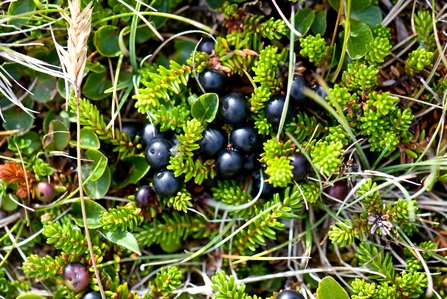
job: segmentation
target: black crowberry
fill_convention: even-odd
[[[89,291],[85,293],[84,293],[82,297],[79,299],[101,299],[101,295],[98,293],[94,291]]]
[[[219,116],[224,123],[229,124],[234,126],[239,125],[245,122],[247,117],[248,111],[248,103],[246,99],[242,94],[233,92],[223,97],[221,102],[219,106],[218,112]]]
[[[137,123],[127,122],[122,124],[122,128],[121,133],[124,134],[128,134],[128,135],[130,138],[130,140],[134,140],[137,134],[139,129]]]
[[[147,146],[145,153],[146,160],[151,167],[152,170],[159,170],[165,168],[169,164],[170,154],[170,150],[173,145],[169,140],[162,138],[158,138],[151,141]]]
[[[211,127],[207,127],[203,132],[203,137],[198,143],[200,147],[201,154],[203,154],[205,158],[212,158],[216,156],[225,146],[227,142],[227,138],[222,131],[216,128]]]
[[[346,197],[348,193],[348,186],[346,182],[344,181],[337,181],[331,186],[327,187],[324,191],[326,193],[330,196],[340,200],[344,200]]]
[[[208,69],[201,73],[200,72],[198,79],[200,84],[207,93],[221,93],[225,90],[226,86],[227,77],[226,76],[222,71],[214,69]]]
[[[76,262],[72,262],[64,266],[62,276],[64,280],[66,286],[72,291],[76,293],[80,292],[86,289],[89,284],[90,279],[90,275],[88,270],[86,266],[80,263]]]
[[[299,104],[303,104],[306,98],[306,97],[302,92],[302,91],[305,87],[309,88],[310,86],[306,79],[302,76],[297,74],[294,74],[290,89],[290,98],[294,100],[295,102]]]
[[[275,124],[279,124],[285,102],[285,96],[276,95],[272,97],[271,97],[269,101],[265,103],[264,110],[264,114],[270,123]],[[292,115],[292,111],[289,104],[289,106],[286,115],[286,119],[288,118]]]
[[[294,152],[291,156],[291,160],[290,165],[293,166],[292,173],[294,181],[295,180],[300,180],[304,178],[306,176],[310,169],[310,164],[304,155],[304,154]]]
[[[173,195],[180,190],[181,186],[181,182],[182,182],[180,177],[176,177],[172,171],[167,170],[163,170],[158,172],[154,175],[152,183],[154,191],[161,197],[169,197]]]
[[[35,194],[36,198],[45,203],[49,202],[54,198],[56,194],[54,186],[47,182],[40,182],[36,185],[35,190]]]
[[[144,126],[140,131],[138,134],[141,138],[142,142],[146,145],[150,143],[153,139],[158,138],[162,138],[164,137],[164,133],[160,132],[158,128],[151,123],[149,122],[144,125]]]
[[[210,55],[214,49],[215,41],[211,38],[205,38],[201,40],[197,48],[197,52],[198,51],[204,52]]]
[[[240,173],[244,166],[244,158],[242,154],[237,151],[230,149],[224,149],[217,158],[215,165],[217,173],[223,178],[229,179],[234,178]]]
[[[157,198],[155,191],[150,186],[146,185],[139,187],[134,197],[136,205],[139,207],[145,208],[152,204],[156,202]]]
[[[276,298],[279,299],[304,299],[304,296],[296,291],[292,290],[285,290],[278,294]]]
[[[255,130],[255,129],[249,126],[244,125],[235,129],[231,132],[230,138],[230,142],[235,149],[239,150],[248,154],[255,150],[258,145],[259,141],[259,136]]]

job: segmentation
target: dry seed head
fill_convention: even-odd
[[[71,16],[61,12],[63,18],[68,22],[68,35],[67,50],[63,49],[59,44],[58,46],[63,58],[63,62],[69,79],[74,86],[76,96],[80,98],[80,88],[86,63],[87,55],[87,43],[91,28],[91,20],[92,8],[91,10],[92,3],[88,4],[81,12],[80,7],[81,4],[79,0],[69,1],[69,5]]]

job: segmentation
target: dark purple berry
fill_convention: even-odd
[[[154,175],[152,183],[154,191],[161,197],[169,197],[173,195],[180,190],[181,186],[181,182],[182,182],[180,177],[176,177],[172,171],[167,170],[163,170],[158,172]]]
[[[153,124],[149,122],[144,125],[144,126],[138,134],[141,138],[142,142],[146,145],[150,143],[153,139],[159,138],[163,138],[164,137],[164,133],[160,132],[158,128],[153,125]]]
[[[257,147],[259,143],[259,136],[255,130],[255,129],[249,126],[244,125],[235,129],[231,132],[230,138],[230,142],[235,149],[239,150],[248,154],[254,151]]]
[[[259,154],[256,152],[249,155],[245,158],[244,169],[246,171],[250,173],[259,168],[260,163],[258,159],[259,159]]]
[[[302,76],[297,74],[295,74],[292,81],[289,94],[290,94],[290,98],[292,99],[299,104],[303,104],[306,98],[306,97],[302,92],[305,87],[309,88],[310,86],[306,79]]]
[[[293,166],[292,173],[294,181],[295,180],[301,180],[306,176],[310,169],[310,164],[304,155],[304,154],[294,152],[291,156],[291,160],[290,165]]]
[[[77,262],[73,262],[66,265],[63,269],[62,277],[63,277],[66,286],[72,291],[76,293],[80,292],[86,289],[89,284],[90,279],[90,275],[88,270],[86,266]]]
[[[330,196],[340,200],[344,200],[346,197],[348,193],[348,186],[346,182],[344,181],[336,181],[333,185],[328,187],[324,189],[324,192],[328,194]]]
[[[227,138],[222,131],[216,128],[211,127],[207,127],[202,133],[203,137],[198,143],[200,146],[200,150],[201,154],[203,154],[205,158],[214,158],[220,151],[224,149],[227,142]]]
[[[55,189],[54,186],[47,182],[40,182],[36,185],[35,190],[35,192],[36,198],[43,202],[47,203],[54,199],[56,195]]]
[[[275,124],[279,124],[282,114],[283,109],[285,102],[285,97],[278,95],[274,95],[276,96],[271,97],[269,101],[265,103],[264,110],[264,114],[270,123]],[[286,115],[286,119],[290,117],[292,115],[292,111],[289,105]]]
[[[101,299],[101,297],[100,293],[94,292],[96,291],[89,291],[85,293],[84,293],[82,297],[79,299]]]
[[[214,69],[208,69],[201,73],[200,72],[198,79],[200,84],[205,91],[205,92],[210,93],[221,93],[225,90],[227,83],[226,85],[227,77],[222,71]]]
[[[292,290],[285,290],[278,294],[276,298],[279,299],[304,299],[304,296],[296,291]]]
[[[248,103],[246,99],[242,94],[233,92],[223,97],[220,103],[218,111],[219,116],[222,121],[227,124],[234,125],[232,126],[243,124],[246,120],[248,112]]]
[[[159,170],[165,168],[169,164],[170,154],[170,150],[173,145],[169,140],[162,138],[158,138],[151,141],[147,146],[145,153],[146,160],[151,167],[152,170]]]
[[[317,95],[323,99],[326,99],[327,95],[327,94],[325,90],[321,85],[317,84],[314,88],[313,90]],[[332,88],[334,85],[333,83],[329,82],[327,83],[328,87],[328,88]]]
[[[263,182],[261,196],[263,198],[267,198],[271,197],[274,193],[276,189],[273,185],[266,181],[269,177],[270,176],[264,173],[263,178]],[[253,196],[257,196],[259,192],[261,185],[261,179],[258,174],[254,175],[253,174],[254,179],[252,192]]]
[[[197,52],[198,51],[204,52],[211,55],[214,49],[215,41],[211,38],[205,38],[201,40],[197,48]]]
[[[139,129],[137,124],[136,123],[128,122],[122,124],[122,128],[121,133],[123,134],[127,134],[130,138],[130,140],[134,140],[137,134]]]
[[[149,186],[148,185],[144,185],[139,188],[135,194],[135,197],[134,197],[136,205],[139,207],[145,208],[153,204],[157,201],[157,196],[154,190]]]
[[[244,158],[242,154],[237,151],[230,149],[224,149],[219,155],[216,160],[215,166],[218,174],[223,178],[229,179],[234,178],[240,173],[244,166]]]

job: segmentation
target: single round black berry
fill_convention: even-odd
[[[305,87],[309,88],[310,86],[306,79],[302,76],[297,74],[295,74],[292,81],[289,94],[290,94],[290,98],[297,102],[299,104],[303,104],[306,98],[306,97],[302,92]]]
[[[134,140],[139,130],[139,126],[135,123],[131,122],[127,122],[122,124],[122,128],[121,133],[126,134],[130,137],[131,140]]]
[[[317,95],[323,99],[326,99],[327,95],[327,94],[325,90],[321,85],[317,84],[314,88],[313,90]],[[334,84],[330,82],[327,83],[329,89],[334,87]]]
[[[62,277],[63,277],[66,286],[72,291],[76,293],[80,292],[86,289],[89,284],[90,279],[90,275],[88,270],[86,266],[77,262],[67,263],[63,269]]]
[[[230,138],[230,142],[233,146],[236,149],[249,154],[254,151],[257,147],[259,143],[259,136],[255,130],[255,129],[249,126],[245,125],[234,129],[231,133]]]
[[[205,38],[201,40],[197,48],[197,52],[198,51],[204,52],[211,55],[214,49],[215,41],[211,38]]]
[[[233,92],[223,97],[220,103],[218,111],[219,116],[224,123],[229,124],[233,126],[243,124],[246,120],[248,112],[248,103],[246,99],[242,94]]]
[[[294,181],[295,180],[301,180],[306,176],[310,169],[310,164],[304,155],[304,154],[294,152],[291,156],[291,160],[290,165],[293,166],[292,173]]]
[[[205,92],[210,93],[221,93],[225,90],[226,86],[227,77],[226,76],[222,71],[214,69],[208,69],[201,73],[200,73],[198,78],[200,84],[205,91]]]
[[[163,138],[165,134],[159,131],[159,129],[151,123],[149,122],[144,125],[144,126],[140,131],[138,134],[141,138],[142,142],[146,145],[150,143],[153,139],[159,138]]]
[[[222,131],[216,128],[211,127],[207,127],[202,133],[203,137],[198,143],[200,147],[200,151],[202,155],[206,158],[212,158],[216,156],[220,151],[224,149],[227,142],[227,138]]]
[[[215,166],[218,174],[223,178],[231,179],[236,177],[244,167],[244,158],[242,154],[237,151],[230,149],[224,149],[219,155],[216,160]]]
[[[285,290],[278,294],[276,298],[279,299],[304,299],[304,296],[296,291],[292,290]]]
[[[180,177],[176,177],[172,171],[167,170],[163,170],[158,172],[154,175],[152,183],[154,191],[161,197],[168,197],[173,195],[180,190],[182,181]]]
[[[83,294],[83,296],[79,299],[101,299],[101,297],[100,293],[93,291],[88,291]]]
[[[264,172],[263,179],[263,183],[262,187],[261,196],[263,198],[269,198],[275,193],[276,189],[273,185],[266,181],[269,177],[270,176],[265,173]],[[261,187],[261,180],[260,176],[257,174],[253,176],[254,180],[253,183],[252,196],[257,196]]]
[[[135,194],[135,197],[134,197],[136,205],[139,207],[145,208],[151,205],[157,201],[157,196],[154,190],[150,186],[146,185],[144,185],[139,188]]]
[[[340,200],[344,200],[345,199],[347,195],[349,190],[347,183],[344,181],[337,181],[333,183],[333,185],[328,187],[324,189],[325,194],[326,193],[330,196]]]
[[[256,152],[249,155],[245,158],[244,169],[246,171],[249,173],[250,173],[259,168],[260,163],[258,159],[259,159],[259,154]]]
[[[145,153],[146,160],[151,167],[152,170],[159,170],[165,168],[169,164],[170,154],[170,150],[173,145],[169,140],[162,138],[158,138],[151,141],[147,146]]]
[[[276,95],[272,97],[271,97],[269,101],[265,103],[264,110],[264,114],[270,123],[275,124],[279,124],[285,102],[285,96]],[[290,117],[293,114],[289,105],[286,115],[286,119]]]
[[[35,190],[35,194],[36,198],[43,202],[47,203],[54,199],[56,195],[55,189],[54,186],[47,182],[40,182],[36,185]]]

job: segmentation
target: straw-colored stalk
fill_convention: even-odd
[[[79,0],[69,1],[69,5],[71,16],[65,13],[61,13],[63,17],[68,23],[68,36],[67,49],[65,49],[59,45],[57,45],[61,54],[64,67],[69,80],[73,85],[76,98],[80,98],[81,94],[80,89],[83,78],[83,75],[87,59],[87,43],[91,30],[91,16],[92,14],[91,3],[85,7],[81,12],[80,7],[81,4]]]

